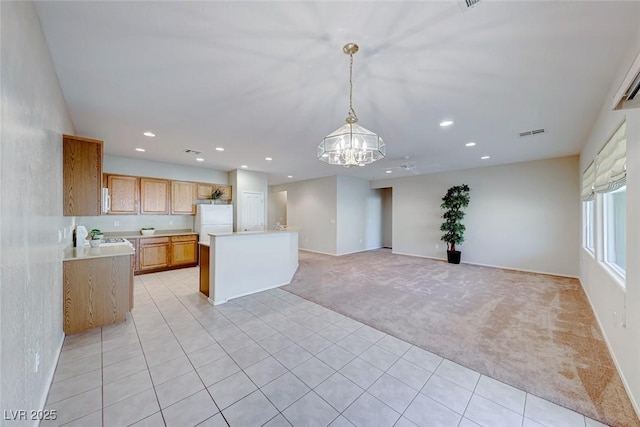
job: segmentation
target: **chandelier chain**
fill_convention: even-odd
[[[353,77],[352,79],[353,71],[353,53],[351,53],[350,56],[350,74],[349,78],[350,90],[350,103],[349,116],[352,116],[357,119],[357,115],[354,109],[352,104],[353,92]]]

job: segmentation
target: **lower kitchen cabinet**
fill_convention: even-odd
[[[126,320],[126,313],[130,311],[133,306],[133,255],[116,256],[68,260],[63,262],[63,329],[66,334],[72,334],[94,328],[122,322]]]
[[[184,236],[171,236],[171,266],[176,266],[195,265],[197,262],[197,235],[186,235]]]
[[[132,239],[137,241],[134,245],[136,248],[136,253],[137,259],[136,263],[135,274],[140,274],[148,272],[154,272],[177,268],[189,267],[197,265],[197,241],[198,237],[195,233],[191,235],[181,235]]]
[[[170,265],[170,237],[156,237],[154,238],[140,238],[138,243],[139,255],[139,271],[156,270],[167,269]]]

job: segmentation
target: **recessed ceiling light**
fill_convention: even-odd
[[[241,168],[245,169],[249,167],[246,165],[241,165]]]
[[[481,159],[484,160],[485,160],[490,158],[490,156],[482,156]]]
[[[153,132],[149,131],[146,131],[142,134],[145,136],[150,137],[152,138],[156,136]]]
[[[391,174],[393,172],[391,170],[387,170],[386,172],[387,174]]]
[[[467,147],[471,147],[476,145],[476,143],[474,142],[469,142],[465,144]]]
[[[140,152],[144,152],[147,151],[143,148],[135,148],[136,151]]]
[[[453,124],[454,122],[451,120],[444,120],[440,122],[440,126],[443,127],[447,127]]]
[[[269,161],[274,160],[270,157],[265,157],[265,160]]]
[[[205,160],[204,158],[198,157],[197,156],[196,161],[197,161],[201,162]]]
[[[293,176],[292,175],[288,175],[287,178],[293,178]]]
[[[224,148],[222,147],[216,147],[216,151],[224,151]]]

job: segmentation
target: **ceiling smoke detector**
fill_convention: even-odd
[[[528,131],[520,132],[519,135],[521,137],[530,136],[539,134],[547,132],[546,131],[546,130],[542,128],[538,129]]]

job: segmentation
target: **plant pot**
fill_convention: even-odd
[[[449,263],[456,264],[460,264],[461,258],[461,251],[452,251],[448,250],[447,253],[447,259]]]

